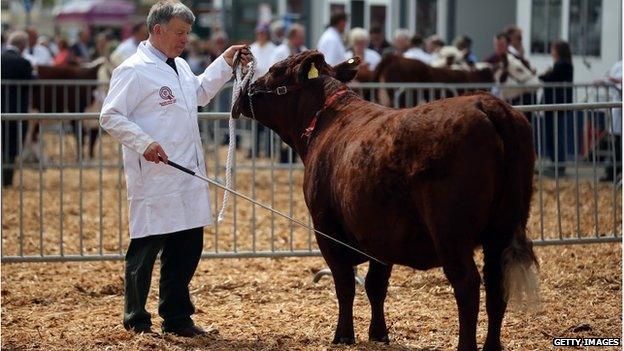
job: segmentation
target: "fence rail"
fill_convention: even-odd
[[[490,91],[499,96],[508,98],[509,102],[516,105],[524,105],[540,103],[546,90],[561,92],[562,102],[572,103],[595,102],[607,102],[620,99],[620,93],[612,83],[600,82],[551,82],[533,85],[510,86],[493,83],[373,83],[351,82],[349,86],[370,101],[381,102],[380,93],[386,92],[392,100],[387,102],[394,107],[411,107],[423,102],[460,95],[469,91],[480,90]],[[4,101],[12,100],[21,101],[26,98],[30,101],[32,108],[39,112],[80,112],[87,107],[97,108],[108,91],[108,82],[93,80],[47,80],[3,80],[0,84]],[[204,112],[229,111],[232,83],[227,83],[211,103],[203,108]]]
[[[121,147],[97,126],[98,113],[53,113],[49,114],[9,113],[0,115],[3,126],[2,170],[13,172],[13,187],[4,188],[1,207],[2,219],[2,262],[47,261],[117,260],[123,259],[129,239]],[[535,167],[535,192],[528,231],[537,245],[613,242],[621,241],[621,195],[618,175],[621,168],[621,139],[607,132],[613,120],[612,109],[621,107],[621,103],[585,103],[579,104],[516,106],[534,125],[534,140],[538,157]],[[303,168],[291,149],[284,147],[274,133],[247,119],[238,119],[237,124],[238,147],[234,160],[234,184],[239,191],[292,216],[310,223],[301,188]],[[309,256],[319,255],[312,233],[253,205],[234,198],[224,222],[206,229],[204,258]],[[228,113],[200,113],[200,130],[205,150],[209,177],[217,181],[224,179],[225,141],[227,130],[222,125]],[[19,157],[12,162],[6,157],[9,123],[15,127]],[[23,135],[35,121],[40,126],[37,145],[25,145]],[[95,151],[91,156],[82,147],[86,134],[96,136]],[[213,210],[219,208],[222,191],[211,187]],[[598,177],[611,175],[612,180],[601,182]],[[95,134],[87,133],[87,125],[95,130]],[[78,124],[78,128],[71,127],[72,122]],[[78,134],[68,138],[73,131]]]

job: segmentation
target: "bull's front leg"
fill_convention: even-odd
[[[349,258],[351,254],[348,249],[337,243],[317,234],[316,236],[319,247],[326,262],[331,270],[339,305],[339,314],[338,321],[333,342],[335,344],[354,344],[355,338],[353,323],[353,305],[355,293],[355,275],[352,262]],[[338,225],[334,225],[331,221],[315,219],[314,221],[316,229],[329,235],[335,235],[341,232]],[[342,237],[338,234],[337,238]]]

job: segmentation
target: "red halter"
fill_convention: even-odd
[[[336,100],[350,91],[345,85],[328,97],[322,108],[318,111],[316,113],[305,130],[301,137],[309,139],[316,126],[317,121],[320,116],[320,114],[330,107]]]

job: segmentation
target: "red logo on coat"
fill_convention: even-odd
[[[176,102],[175,96],[173,94],[171,89],[167,86],[162,86],[159,91],[159,96],[165,101],[158,103],[161,105],[159,106],[164,106],[168,105],[173,104]]]

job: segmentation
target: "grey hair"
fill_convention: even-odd
[[[304,33],[305,31],[305,26],[304,28],[301,24],[295,23],[294,23],[288,29],[286,37],[288,38],[292,38],[296,32],[299,32]]]
[[[27,33],[23,31],[13,31],[9,36],[7,42],[8,44],[17,48],[20,50],[24,50],[28,45],[29,41],[29,38]]]
[[[164,1],[160,1],[152,6],[147,17],[147,24],[149,33],[152,33],[156,24],[167,24],[173,17],[178,18],[191,25],[195,22],[195,17],[191,10],[187,6],[180,2],[166,0]]]
[[[370,40],[368,31],[360,27],[354,27],[356,28],[352,28],[349,34],[349,45],[353,46],[356,41],[366,41],[368,42]]]
[[[408,40],[409,41],[412,36],[412,32],[408,29],[404,28],[398,28],[400,29],[396,29],[394,33],[394,39],[396,40],[400,38],[404,38]]]

